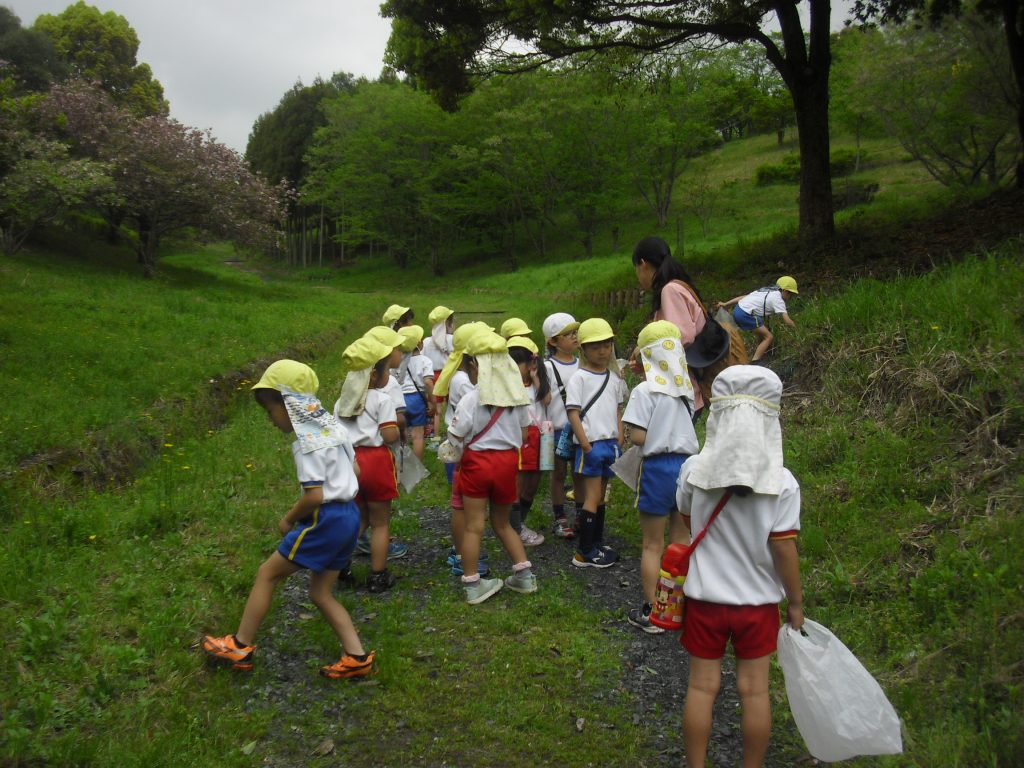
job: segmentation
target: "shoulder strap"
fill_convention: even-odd
[[[566,393],[565,390],[565,386],[558,371],[558,363],[553,358],[549,358],[552,362],[552,371],[558,385],[558,391],[564,406]]]
[[[502,405],[493,410],[489,420],[482,430],[475,435],[467,444],[467,448],[479,440],[486,432],[490,430],[504,411],[505,409]]]
[[[690,545],[691,551],[698,545],[705,535],[708,529],[718,515],[731,497],[732,493],[732,489],[727,489],[714,509],[707,523],[697,536],[692,540]]]
[[[710,318],[710,314],[705,306],[692,287],[686,282],[681,280],[677,280],[680,284],[684,286],[701,309],[706,319]]]
[[[593,397],[583,408],[580,413],[580,420],[582,421],[586,414],[601,396],[607,386],[610,379],[610,372],[606,371],[604,380],[596,394]]]

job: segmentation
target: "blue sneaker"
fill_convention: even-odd
[[[452,576],[462,576],[464,573],[461,556],[456,555],[450,558],[451,570]],[[478,559],[478,575],[485,577],[490,574],[488,562],[482,557]]]
[[[408,552],[408,546],[398,541],[393,541],[389,543],[387,555],[387,559],[390,560],[397,559],[405,556]]]
[[[615,557],[596,547],[585,555],[577,551],[574,555],[571,564],[576,567],[581,568],[589,567],[604,568],[609,567],[615,563]]]
[[[356,554],[368,555],[371,553],[371,549],[369,535],[368,531],[358,538],[355,549]]]
[[[454,569],[455,565],[461,562],[461,557],[456,552],[454,547],[450,547],[446,560],[446,564]],[[487,551],[481,551],[478,557],[479,562],[483,567],[483,563],[488,560],[488,555]],[[460,573],[454,575],[461,575],[461,570]]]

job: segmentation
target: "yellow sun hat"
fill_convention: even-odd
[[[357,371],[371,368],[380,361],[388,357],[391,353],[393,348],[369,336],[364,336],[351,343],[342,353],[342,359],[348,371]]]
[[[539,350],[537,344],[533,340],[526,336],[514,336],[508,339],[507,345],[509,349],[515,347],[519,347],[527,349],[534,355],[538,354]]]
[[[265,371],[258,382],[252,386],[252,390],[265,388],[282,391],[282,387],[293,392],[309,394],[316,394],[319,384],[317,375],[308,365],[289,359],[282,359],[271,364]]]
[[[501,326],[499,331],[500,335],[506,339],[518,336],[526,336],[533,332],[521,318],[513,317],[504,321]]]
[[[589,318],[581,323],[578,330],[578,340],[580,344],[594,343],[608,340],[614,338],[614,332],[608,322],[601,318]]]
[[[652,322],[643,328],[638,337],[637,347],[645,348],[654,342],[664,339],[681,339],[681,334],[679,328],[674,324],[665,320],[661,320]]]
[[[391,304],[385,311],[382,317],[382,323],[385,325],[390,326],[398,320],[410,310],[410,308],[401,306],[396,304]]]
[[[420,343],[424,336],[424,330],[421,326],[415,325],[411,325],[400,328],[397,332],[403,339],[401,346],[403,352],[412,352]]]
[[[433,393],[440,397],[447,396],[450,382],[452,377],[461,366],[468,342],[475,334],[485,332],[494,332],[491,328],[484,323],[478,321],[460,326],[454,331],[452,339],[453,348],[441,372],[436,378]]]
[[[454,310],[442,305],[440,305],[431,310],[428,316],[428,321],[431,326],[436,325],[445,321],[452,315],[454,314]]]
[[[366,332],[362,338],[371,338],[387,346],[392,350],[401,346],[404,340],[400,334],[389,327],[385,326],[375,326]]]
[[[470,336],[466,343],[465,354],[475,357],[484,354],[494,354],[506,352],[508,347],[507,341],[498,334],[493,331],[487,331],[482,329]]]
[[[798,294],[797,283],[793,277],[789,276],[781,276],[776,282],[777,287],[793,294]]]

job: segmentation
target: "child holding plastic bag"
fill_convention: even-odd
[[[742,704],[743,768],[762,766],[772,729],[769,690],[769,660],[776,649],[781,599],[787,598],[787,622],[796,630],[804,624],[803,603],[796,538],[800,525],[800,495],[797,481],[783,465],[782,437],[779,421],[782,384],[776,373],[760,366],[733,366],[722,371],[714,381],[704,449],[683,464],[678,479],[677,504],[692,533],[707,528],[702,544],[692,552],[684,588],[687,599],[681,642],[691,656],[683,725],[687,765],[704,766],[711,729],[713,705],[720,686],[721,660],[730,639],[737,658],[737,686]],[[711,517],[725,494],[729,494],[717,517]]]

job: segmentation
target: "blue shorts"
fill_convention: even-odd
[[[427,412],[426,403],[422,395],[418,393],[404,394],[406,406],[405,416],[406,418],[406,425],[410,427],[423,426],[427,424]]]
[[[744,330],[753,330],[764,325],[764,318],[752,315],[738,306],[733,309],[733,317],[738,327]]]
[[[613,476],[611,465],[620,457],[620,451],[617,440],[613,438],[593,442],[590,453],[584,453],[579,445],[574,446],[574,452],[573,473],[591,477],[595,476],[609,478]]]
[[[649,515],[665,516],[676,509],[676,491],[680,469],[683,463],[689,456],[685,454],[664,453],[643,457],[640,468],[635,505],[639,511]]]
[[[343,502],[333,501],[322,504],[316,511],[293,528],[283,539],[277,550],[284,557],[297,565],[317,573],[332,570],[344,570],[350,562],[359,531],[360,517],[358,508],[354,501]]]

